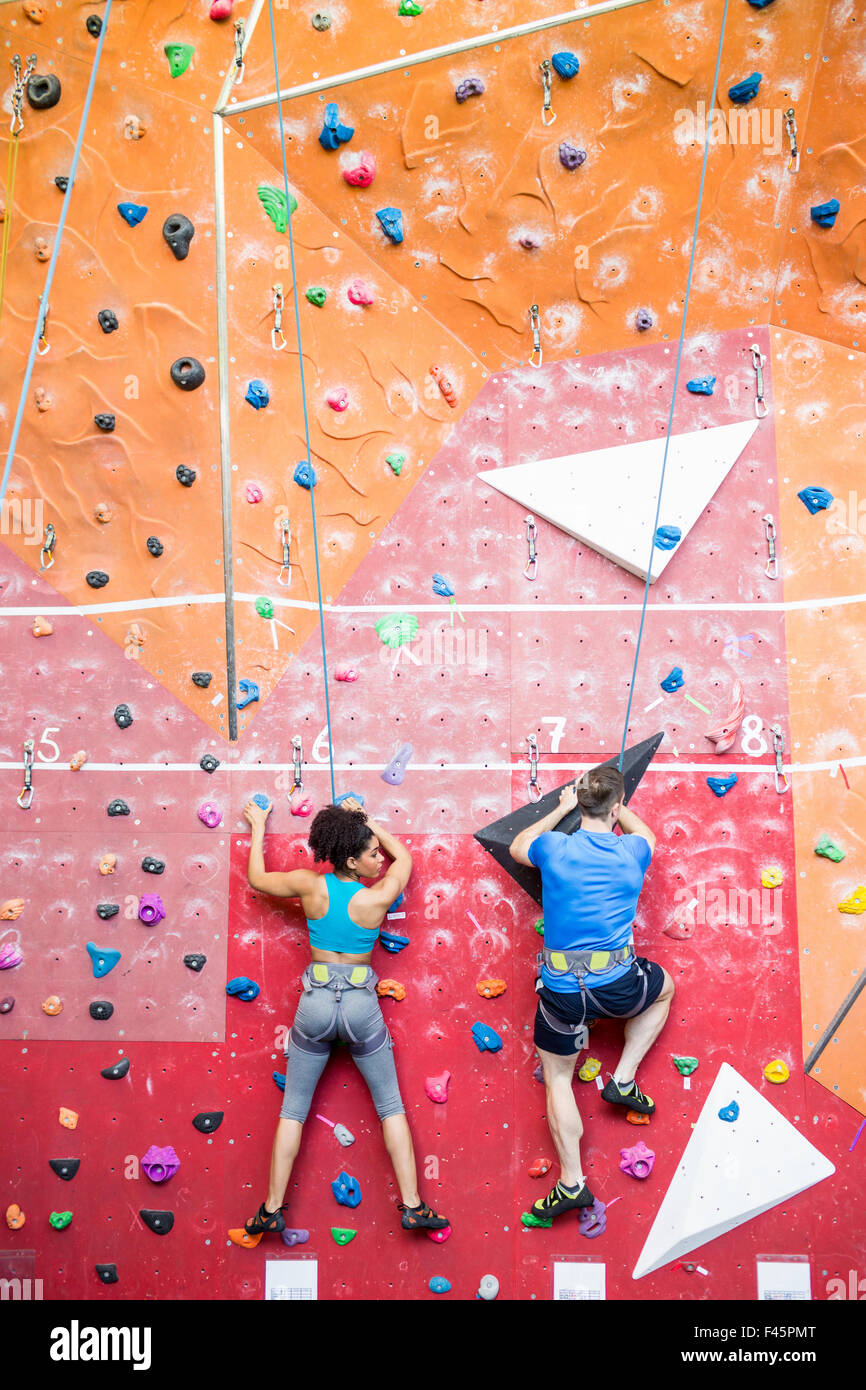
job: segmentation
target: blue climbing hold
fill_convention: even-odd
[[[404,898],[404,894],[401,892],[393,901],[388,909],[389,913],[393,912],[402,905]]]
[[[385,931],[380,931],[379,940],[382,947],[390,953],[397,954],[410,944],[410,940],[408,937]]]
[[[255,982],[244,976],[239,976],[229,981],[226,986],[226,993],[243,1001],[253,1001],[260,992],[260,986]]]
[[[474,1042],[480,1051],[498,1052],[503,1047],[503,1041],[496,1031],[489,1026],[480,1022],[472,1024],[472,1034]]]
[[[684,680],[682,668],[675,666],[667,676],[659,682],[662,689],[669,693],[676,691],[684,685]]]
[[[375,213],[384,233],[392,243],[399,244],[403,242],[404,236],[401,210],[394,207],[386,207]]]
[[[143,205],[139,205],[129,202],[124,202],[117,205],[117,210],[127,223],[131,226],[135,226],[141,223],[149,211],[148,207]]]
[[[740,1111],[738,1103],[734,1099],[727,1107],[723,1107],[718,1113],[719,1118],[727,1122],[733,1122],[738,1118]]]
[[[270,804],[270,798],[265,794],[261,793],[256,793],[252,798],[255,804],[265,811]]]
[[[436,1294],[449,1292],[451,1288],[450,1282],[445,1278],[441,1276],[432,1276],[429,1281],[429,1289]]]
[[[833,227],[837,216],[840,210],[840,203],[838,199],[834,198],[827,202],[810,208],[810,215],[813,222],[824,227]]]
[[[111,971],[121,958],[121,953],[118,949],[99,948],[92,942],[88,942],[86,948],[91,958],[94,977],[100,978],[106,975]]]
[[[746,104],[756,96],[762,79],[762,74],[754,72],[749,77],[728,89],[728,97],[735,104]]]
[[[567,80],[578,74],[579,68],[579,61],[576,55],[568,50],[552,54],[552,63],[555,70],[560,77]]]
[[[773,0],[748,0],[748,3],[753,7],[757,9],[762,9],[773,2]]]
[[[338,107],[336,103],[329,103],[325,108],[323,129],[319,136],[319,142],[324,149],[330,151],[336,150],[341,144],[346,143],[351,139],[355,130],[339,123]]]
[[[304,460],[298,463],[293,475],[294,482],[307,490],[309,490],[316,485],[317,479],[315,471],[311,466],[308,461]]]
[[[251,703],[258,701],[260,697],[260,691],[257,683],[248,679],[242,679],[238,682],[240,691],[243,692],[243,698],[236,700],[236,708],[239,710],[244,708]]]
[[[433,582],[432,587],[435,594],[445,597],[453,597],[455,593],[454,589],[446,578],[438,573],[433,574]]]
[[[272,1078],[280,1090],[284,1092],[286,1084],[286,1074],[282,1074],[275,1071],[272,1074]]]
[[[339,806],[346,800],[351,798],[357,800],[362,807],[365,803],[365,799],[363,795],[355,791],[347,791],[336,796],[333,804]]]
[[[797,495],[812,515],[823,509],[829,508],[834,499],[833,494],[823,487],[817,486],[810,486],[799,491]]]
[[[722,797],[736,784],[738,779],[737,774],[733,773],[725,777],[718,777],[710,776],[706,778],[707,785],[717,797]]]
[[[346,1207],[357,1208],[360,1204],[362,1195],[359,1181],[342,1170],[336,1179],[331,1184],[332,1191],[338,1203]]]
[[[682,533],[680,528],[676,526],[669,526],[665,525],[657,528],[654,540],[654,546],[662,550],[672,550],[678,543],[682,537]]]
[[[703,377],[690,380],[687,384],[687,388],[690,393],[709,396],[713,394],[716,377]]]
[[[244,399],[257,410],[267,407],[270,399],[268,389],[262,381],[257,379],[250,381],[246,395]]]

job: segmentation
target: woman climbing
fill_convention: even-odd
[[[378,978],[368,964],[385,915],[408,881],[413,863],[407,849],[386,830],[370,819],[357,801],[351,798],[321,809],[312,822],[309,841],[316,862],[330,862],[334,872],[322,874],[303,868],[287,872],[267,872],[264,865],[263,846],[266,819],[273,807],[263,810],[251,800],[243,812],[252,829],[248,871],[250,887],[274,896],[299,898],[308,923],[312,961],[302,976],[303,992],[290,1034],[284,1097],[273,1147],[267,1198],[243,1229],[254,1245],[264,1232],[284,1230],[283,1201],[313,1096],[335,1038],[343,1038],[371,1093],[402,1199],[399,1204],[402,1228],[437,1230],[448,1226],[447,1218],[436,1215],[418,1193],[414,1151],[396,1076],[390,1035],[374,991]],[[393,862],[380,880],[384,849]],[[366,888],[361,879],[376,880]]]

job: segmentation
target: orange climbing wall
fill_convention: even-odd
[[[305,789],[318,807],[331,797],[315,559],[321,570],[336,791],[355,789],[414,850],[415,871],[397,927],[412,939],[400,957],[376,951],[377,972],[403,981],[407,1000],[385,1003],[427,1196],[451,1216],[455,1234],[444,1248],[400,1234],[374,1114],[347,1058],[335,1059],[313,1107],[357,1134],[347,1151],[313,1118],[290,1186],[291,1221],[310,1230],[322,1298],[427,1298],[430,1275],[445,1274],[463,1299],[492,1271],[509,1299],[550,1296],[553,1259],[590,1253],[606,1262],[608,1298],[633,1298],[630,1271],[720,1061],[729,1060],[837,1164],[836,1177],[705,1248],[703,1283],[666,1268],[639,1286],[648,1298],[754,1298],[754,1255],[768,1249],[809,1255],[816,1299],[862,1249],[860,1149],[848,1150],[865,1104],[861,996],[806,1079],[800,1065],[863,970],[863,917],[836,908],[866,877],[861,761],[865,498],[862,491],[862,80],[854,47],[863,5],[777,0],[763,11],[729,0],[718,91],[760,69],[759,140],[712,143],[701,195],[702,138],[685,121],[710,95],[724,5],[645,3],[556,25],[557,4],[430,2],[416,19],[347,2],[319,34],[304,6],[275,10],[311,460],[316,470],[316,547],[309,495],[291,481],[306,446],[289,249],[256,195],[283,179],[267,6],[238,4],[247,27],[244,80],[233,86],[233,26],[140,0],[113,5],[51,292],[47,352],[34,363],[3,514],[0,627],[4,692],[0,899],[26,899],[18,921],[0,923],[0,945],[19,943],[25,960],[0,978],[16,1007],[0,1018],[0,1052],[12,1121],[0,1158],[2,1188],[28,1212],[27,1239],[49,1298],[262,1297],[265,1256],[289,1255],[277,1241],[246,1253],[224,1240],[258,1203],[279,1099],[273,1080],[305,953],[299,913],[248,890],[242,804],[257,790],[275,798],[268,866],[302,859],[304,823],[289,816],[290,737],[303,739]],[[660,1106],[650,1134],[658,1165],[642,1186],[619,1173],[617,1149],[634,1138],[577,1082],[592,1186],[612,1207],[607,1236],[587,1247],[571,1227],[524,1232],[518,1216],[538,1194],[527,1167],[550,1148],[531,1041],[535,906],[482,854],[471,832],[527,798],[526,736],[538,736],[543,789],[620,747],[642,596],[639,581],[543,522],[538,580],[526,583],[523,510],[475,478],[480,470],[660,436],[667,427],[698,198],[701,212],[673,432],[753,418],[752,342],[763,351],[768,417],[650,596],[628,736],[667,735],[635,804],[660,834],[636,929],[641,950],[665,963],[679,986],[669,1025],[641,1074]],[[79,11],[55,10],[37,27],[17,2],[0,5],[4,55],[32,53],[63,82],[60,105],[25,115],[11,195],[4,119],[1,200],[10,237],[0,332],[0,436],[7,451],[52,245],[96,46]],[[736,675],[763,733],[715,760],[703,734],[726,715]],[[125,1173],[150,1144],[175,1144],[182,1172],[164,1189]],[[563,48],[580,56],[580,76],[551,84],[556,125],[542,126],[540,60]],[[381,646],[372,624],[398,611],[417,616],[420,636],[402,657]],[[756,921],[740,904],[770,862],[783,867],[784,886]],[[665,934],[691,896],[724,901],[685,942]],[[359,1177],[365,1198],[357,1214],[337,1208],[327,1187],[342,1166]],[[189,258],[176,262],[160,232],[174,211],[196,224]],[[317,142],[328,101],[356,136],[334,153]],[[176,1212],[174,1231],[161,1242],[129,1213],[164,1203]],[[33,807],[17,807],[22,743],[37,743]],[[782,726],[791,791],[776,795],[768,728]],[[179,392],[167,369],[190,354],[207,370],[199,391]],[[799,175],[788,171],[782,112],[794,105],[803,155]],[[709,716],[676,694],[648,711],[673,663]],[[379,773],[404,741],[415,749],[404,785],[387,788]],[[764,513],[777,518],[781,579],[765,577]],[[477,1017],[501,1031],[503,1052],[479,1055],[468,1031]],[[122,950],[114,972],[94,981],[84,943]],[[140,893],[164,896],[166,921],[148,930],[135,917]],[[454,1078],[447,1106],[431,1106],[422,1080],[447,1066]],[[378,167],[371,188],[351,188],[341,176],[367,150]],[[811,483],[833,491],[833,508],[810,517],[795,494]],[[261,697],[231,720],[232,676],[257,682]],[[245,973],[262,985],[257,1001],[225,1000],[224,981]],[[808,206],[837,195],[843,207],[833,230],[811,224]],[[162,46],[192,43],[192,67],[172,80]],[[283,285],[285,351],[272,350],[273,286]],[[387,242],[374,213],[401,207],[405,242]],[[544,368],[529,368],[531,303],[539,306]],[[222,1130],[206,1139],[189,1122],[203,1109],[225,1109]],[[46,1160],[75,1151],[83,1165],[62,1187]],[[688,1093],[669,1059],[682,1052],[701,1058]],[[561,139],[587,150],[586,163],[569,173],[557,159]],[[774,1088],[760,1074],[770,1056],[786,1060],[792,1080]],[[39,572],[41,527],[56,526],[55,565]],[[739,785],[719,802],[704,779],[732,769]],[[265,381],[271,404],[257,412],[243,399],[251,379]],[[431,591],[434,571],[452,580],[459,614]],[[821,833],[844,845],[839,865],[813,855]],[[592,1050],[612,1068],[615,1034],[595,1029]],[[280,521],[292,522],[291,575],[281,574]],[[684,392],[686,378],[716,375],[712,400]],[[506,978],[504,997],[479,1000],[477,978]],[[104,1082],[98,1071],[125,1052],[129,1078]],[[137,228],[117,216],[121,200],[149,206]],[[116,1261],[121,1283],[102,1289],[94,1262]],[[223,824],[207,830],[196,814],[206,800],[220,806]],[[454,88],[479,76],[487,91],[458,105]],[[429,373],[435,363],[456,388],[452,409]],[[58,1105],[81,1112],[74,1136],[57,1126]],[[331,1224],[357,1226],[351,1247],[333,1246]],[[47,1213],[73,1207],[69,1230],[52,1232]],[[121,328],[104,336],[95,315],[111,306]],[[90,1019],[92,999],[114,1002],[110,1021]],[[140,870],[146,853],[166,860],[158,880]],[[373,304],[348,301],[353,280],[371,288]],[[111,711],[124,701],[135,723],[119,731]],[[190,950],[209,957],[200,975],[182,965]],[[191,490],[174,479],[179,463],[198,472]],[[34,616],[51,619],[53,635],[32,637]],[[116,414],[113,434],[95,428],[96,412]],[[119,860],[110,880],[96,870],[105,852]],[[55,1018],[40,1009],[51,992],[65,1005]],[[110,573],[105,589],[86,586],[91,569]],[[105,924],[94,913],[103,900],[121,909]],[[328,290],[322,308],[303,297],[311,285]],[[117,796],[131,816],[106,817]]]

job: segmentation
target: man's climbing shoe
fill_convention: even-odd
[[[552,1191],[543,1198],[536,1200],[531,1209],[531,1215],[541,1220],[550,1219],[568,1212],[592,1206],[594,1199],[585,1182],[577,1192],[569,1191],[559,1180]]]
[[[281,1212],[287,1207],[282,1207],[273,1212],[268,1211],[263,1202],[256,1216],[245,1223],[244,1230],[249,1236],[260,1236],[267,1232],[272,1231],[276,1233],[282,1232],[285,1228],[285,1222]]]
[[[626,1107],[631,1110],[647,1116],[655,1112],[654,1102],[647,1096],[643,1094],[634,1082],[627,1088],[623,1088],[611,1078],[601,1092],[601,1098],[609,1103]]]
[[[398,1210],[402,1213],[401,1220],[402,1229],[410,1230],[414,1229],[441,1230],[449,1226],[449,1219],[436,1215],[429,1206],[422,1201],[418,1207],[409,1207],[401,1203],[397,1203]]]

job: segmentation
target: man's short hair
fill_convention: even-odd
[[[604,818],[616,803],[624,800],[625,787],[622,773],[615,767],[603,766],[586,772],[577,784],[577,800],[582,814],[594,819]]]

